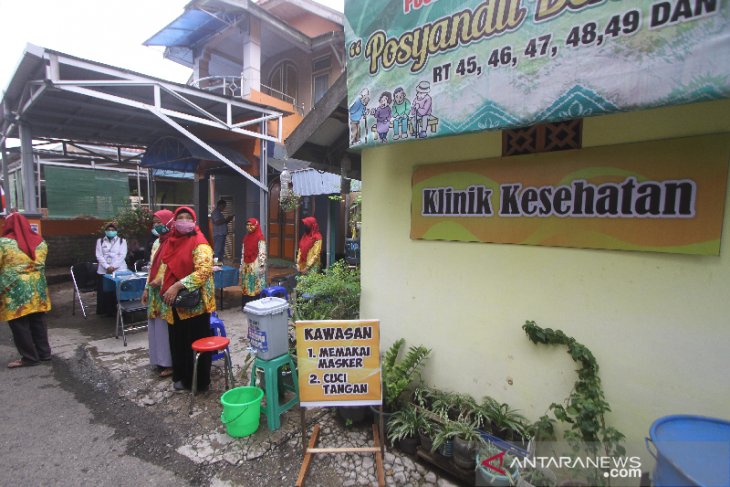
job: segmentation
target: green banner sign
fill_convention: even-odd
[[[730,0],[674,0],[668,1],[568,0],[347,0],[345,5],[350,145],[358,146],[513,127],[644,108],[711,100],[730,96]]]

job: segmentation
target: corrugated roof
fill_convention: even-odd
[[[292,171],[292,183],[294,193],[303,196],[309,196],[333,194],[341,194],[341,176],[332,173],[311,169],[305,169],[298,171]],[[360,187],[359,180],[355,186]]]

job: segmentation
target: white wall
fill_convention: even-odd
[[[405,337],[408,345],[422,344],[434,350],[426,370],[427,382],[443,389],[469,393],[478,398],[488,394],[521,410],[532,421],[547,411],[551,402],[563,402],[573,385],[576,367],[564,349],[532,345],[521,328],[526,320],[535,320],[539,326],[561,329],[591,349],[599,363],[606,396],[614,412],[608,420],[628,437],[630,450],[644,449],[643,440],[654,420],[668,414],[688,413],[730,418],[730,225],[724,225],[721,257],[685,256],[655,253],[410,240],[411,175],[414,165],[497,157],[501,154],[501,133],[495,132],[398,144],[363,151],[362,318],[380,318],[383,350],[399,337]],[[584,119],[583,147],[711,133],[730,133],[730,100]]]

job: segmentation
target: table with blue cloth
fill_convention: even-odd
[[[238,268],[230,266],[221,266],[220,270],[215,270],[213,273],[214,286],[216,290],[220,290],[219,296],[220,302],[220,308],[223,309],[223,292],[224,288],[239,285],[239,281],[238,276],[239,272]],[[135,276],[146,277],[147,273],[137,273],[120,271],[113,274],[104,274],[104,291],[117,292],[117,283]],[[124,292],[120,292],[116,299],[126,300],[130,297],[125,296]]]
[[[147,278],[147,273],[140,272],[136,273],[131,271],[118,271],[112,274],[104,274],[103,289],[106,292],[115,292],[117,300],[125,301],[130,299],[134,299],[134,296],[130,295],[122,291],[117,291],[118,284],[131,278]]]
[[[239,285],[239,269],[235,267],[223,265],[219,270],[214,270],[213,276],[215,289],[219,289],[220,309],[223,309],[223,292],[224,288]]]

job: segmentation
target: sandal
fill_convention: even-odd
[[[25,367],[29,365],[22,361],[22,359],[17,359],[7,364],[7,367],[13,369],[11,368],[16,368]]]
[[[164,378],[171,376],[173,373],[173,372],[172,368],[165,368],[159,373],[159,377]]]

